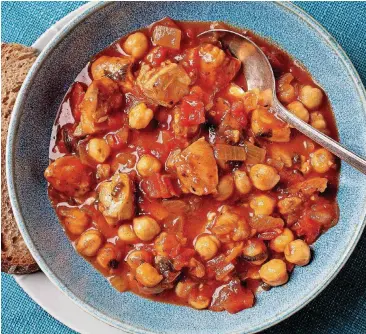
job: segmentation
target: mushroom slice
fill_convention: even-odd
[[[106,219],[109,224],[114,224],[121,220],[132,219],[134,214],[134,208],[133,185],[128,175],[124,173],[117,173],[109,180],[103,182],[98,186],[99,200],[98,207]]]

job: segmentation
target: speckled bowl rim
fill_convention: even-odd
[[[27,229],[27,225],[23,219],[22,210],[15,190],[13,168],[15,160],[14,157],[14,143],[17,136],[18,128],[23,105],[28,92],[30,89],[35,75],[41,67],[46,58],[64,37],[68,34],[81,22],[89,16],[104,7],[111,3],[97,3],[92,7],[87,9],[78,15],[55,36],[44,49],[38,57],[28,74],[24,82],[20,91],[13,110],[10,122],[6,150],[6,173],[10,200],[19,229],[30,251],[42,270],[55,286],[64,293],[80,307],[84,310],[108,324],[118,328],[129,333],[154,333],[154,332],[135,327],[114,319],[92,307],[80,299],[66,287],[47,265],[31,239]],[[349,258],[362,234],[366,224],[366,202],[360,217],[364,219],[358,229],[354,234],[349,246],[339,259],[336,265],[329,271],[327,276],[322,283],[312,290],[312,292],[298,301],[290,308],[280,314],[253,328],[248,333],[255,333],[261,331],[281,322],[301,309],[316,297],[320,292],[324,290],[339,272]],[[322,36],[346,67],[354,83],[363,106],[364,113],[366,114],[366,91],[358,74],[352,63],[342,48],[323,26],[304,11],[292,3],[276,2],[276,4],[291,13],[296,15],[301,19],[312,29]],[[230,334],[239,334],[244,333],[241,331],[237,331]]]

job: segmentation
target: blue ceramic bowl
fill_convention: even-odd
[[[259,331],[275,324],[297,311],[316,296],[335,276],[352,252],[365,224],[366,178],[347,165],[342,164],[338,197],[341,215],[338,225],[320,238],[313,247],[315,251],[315,258],[307,268],[296,268],[288,284],[258,295],[255,307],[233,315],[224,312],[217,313],[153,302],[130,293],[119,293],[90,265],[75,252],[60,225],[47,197],[47,186],[43,173],[48,164],[48,151],[52,125],[60,102],[73,79],[93,55],[121,36],[166,16],[181,20],[221,20],[253,31],[272,40],[304,64],[327,93],[333,106],[340,135],[341,142],[360,155],[366,156],[366,94],[356,71],[340,47],[318,23],[292,4],[265,2],[122,2],[117,3],[98,4],[72,21],[40,55],[23,85],[12,116],[7,148],[7,171],[10,194],[15,216],[28,247],[44,272],[58,287],[80,306],[105,322],[131,333],[246,333]]]

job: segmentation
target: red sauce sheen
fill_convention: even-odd
[[[229,27],[222,23],[172,21],[164,19],[140,31],[120,39],[94,57],[77,77],[64,99],[55,122],[50,149],[50,165],[44,173],[49,185],[49,197],[67,234],[79,253],[109,279],[112,285],[121,292],[128,290],[150,299],[204,309],[234,313],[253,306],[256,292],[285,284],[295,265],[306,265],[310,259],[309,245],[339,220],[336,197],[340,164],[335,157],[270,113],[270,98],[268,92],[248,91],[240,62],[222,48],[217,35],[196,38],[199,33],[214,27]],[[276,77],[278,99],[296,115],[337,140],[337,132],[329,101],[304,68],[280,49],[248,31],[236,30],[249,37],[261,47],[269,59]]]

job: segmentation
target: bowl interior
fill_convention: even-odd
[[[348,257],[361,233],[364,224],[366,196],[366,178],[347,165],[342,165],[338,199],[341,215],[338,225],[320,238],[313,247],[315,251],[315,258],[307,268],[296,268],[288,285],[258,295],[256,306],[235,315],[205,311],[200,312],[189,308],[153,302],[129,293],[119,293],[90,265],[75,252],[58,222],[47,196],[47,186],[43,173],[48,164],[48,151],[52,125],[60,102],[75,77],[93,55],[121,36],[166,16],[181,20],[221,20],[253,31],[260,35],[268,37],[304,64],[327,93],[333,106],[341,140],[347,147],[366,157],[366,135],[365,92],[348,60],[327,35],[293,5],[267,2],[117,2],[96,6],[98,10],[93,10],[77,20],[78,24],[65,30],[41,56],[22,90],[12,121],[8,149],[8,177],[14,211],[22,232],[29,247],[45,273],[78,304],[106,322],[134,333],[156,332],[161,333],[235,333],[258,331],[276,323],[303,306],[328,283]]]

